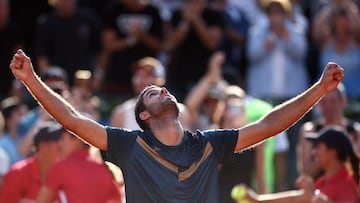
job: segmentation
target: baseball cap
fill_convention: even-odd
[[[341,155],[345,156],[349,155],[353,153],[353,149],[350,140],[346,131],[339,127],[331,127],[323,129],[317,133],[307,133],[305,137],[309,140],[317,144],[318,143],[323,143],[330,148],[335,149],[338,153],[341,157]]]
[[[58,140],[60,139],[61,135],[65,130],[61,125],[54,121],[49,121],[42,123],[39,129],[34,138],[34,144],[36,148],[41,142],[59,141]]]
[[[157,59],[153,57],[145,57],[137,61],[133,67],[133,71],[134,70],[141,68],[146,70],[152,73],[156,78],[160,79],[162,84],[156,84],[159,85],[163,85],[165,82],[166,72],[164,67],[161,62]]]

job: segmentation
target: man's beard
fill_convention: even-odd
[[[179,112],[180,112],[179,108],[176,102],[172,100],[168,100],[168,101],[162,103],[157,106],[158,107],[152,108],[148,108],[148,112],[154,117],[158,117],[162,115],[164,114],[162,113],[169,111],[173,111],[174,113],[174,115],[179,116]]]

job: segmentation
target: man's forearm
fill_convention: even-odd
[[[307,90],[301,94],[277,106],[268,114],[263,118],[263,123],[272,126],[268,129],[272,129],[273,134],[276,134],[285,130],[291,126],[296,122],[312,108],[322,97],[326,93],[325,89],[321,87],[320,83],[316,83]]]
[[[73,123],[71,119],[71,115],[77,113],[71,105],[63,98],[51,89],[44,83],[41,80],[38,76],[34,75],[34,78],[26,81],[26,86],[31,93],[37,100],[41,106],[42,106],[60,123],[66,128],[69,128],[69,130],[72,130],[70,126]]]

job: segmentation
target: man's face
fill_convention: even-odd
[[[162,112],[164,112],[168,110],[172,110],[177,116],[179,113],[179,109],[177,105],[177,101],[175,97],[169,93],[167,89],[164,87],[157,87],[153,87],[148,89],[145,93],[143,97],[144,103],[146,107],[146,110],[154,117],[155,117],[162,114]]]

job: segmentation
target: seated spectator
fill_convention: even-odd
[[[41,187],[49,170],[54,163],[60,159],[60,147],[58,142],[64,130],[60,125],[55,122],[49,121],[40,126],[33,140],[33,144],[35,151],[34,155],[22,161],[15,163],[5,175],[3,181],[3,185],[1,189],[0,202],[35,202]],[[57,194],[55,200],[58,200]]]
[[[359,179],[359,160],[355,155],[350,141],[346,132],[336,127],[330,127],[320,131],[320,132],[307,135],[307,139],[311,140],[316,146],[315,152],[316,160],[319,165],[324,171],[324,175],[321,176],[314,182],[312,178],[306,175],[302,176],[298,179],[297,184],[300,189],[296,190],[279,193],[259,195],[248,189],[247,198],[253,202],[275,202],[279,203],[286,202],[338,202],[357,203],[359,199],[358,189]],[[351,167],[351,171],[348,171],[346,164],[349,160]]]
[[[74,135],[66,131],[61,136],[60,144],[61,148],[61,152],[64,159],[62,161],[55,163],[48,173],[46,177],[36,202],[43,203],[48,203],[54,201],[54,197],[61,191],[63,192],[62,198],[67,202],[94,202],[121,203],[120,191],[114,178],[110,171],[103,163],[99,163],[96,159],[90,157],[89,145]]]

